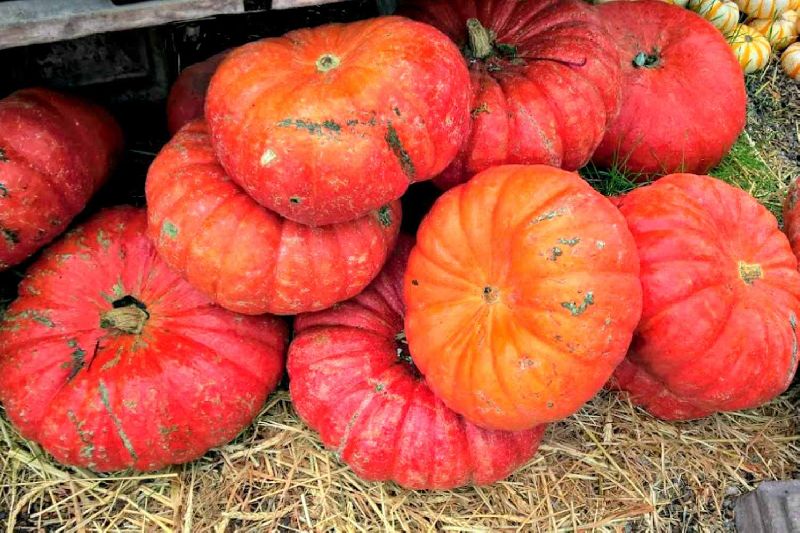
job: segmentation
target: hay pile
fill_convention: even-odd
[[[477,531],[501,529],[532,531],[612,529],[618,526],[630,531],[729,530],[734,496],[753,488],[761,480],[800,477],[800,386],[758,410],[718,415],[701,421],[676,424],[661,423],[629,404],[622,395],[603,392],[576,415],[549,428],[539,454],[508,480],[489,487],[434,492],[406,491],[394,485],[362,482],[319,443],[317,438],[295,415],[285,390],[274,394],[256,424],[230,445],[213,451],[197,463],[149,475],[98,475],[83,470],[59,466],[47,458],[36,445],[21,440],[5,418],[0,418],[0,522],[5,522],[9,531],[275,531]]]

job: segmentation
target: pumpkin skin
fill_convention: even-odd
[[[800,43],[794,43],[788,47],[783,53],[781,57],[781,63],[785,73],[792,79],[796,81],[800,81]]]
[[[545,426],[521,432],[492,431],[479,428],[445,406],[431,390],[409,360],[407,347],[402,340],[404,308],[402,297],[403,276],[413,240],[402,235],[392,255],[376,280],[360,295],[329,310],[298,316],[295,321],[295,336],[290,347],[287,367],[293,404],[298,413],[309,426],[316,430],[327,447],[336,451],[358,476],[369,481],[393,481],[409,489],[447,489],[469,484],[480,485],[489,484],[506,477],[536,454]]]
[[[477,425],[491,429],[520,430],[564,418],[577,410],[602,387],[624,356],[640,315],[641,291],[638,276],[639,266],[635,245],[618,210],[576,174],[546,166],[509,166],[491,168],[442,196],[422,222],[405,277],[406,333],[413,360],[433,390],[449,407]]]
[[[526,3],[513,0],[412,0],[403,8],[409,16],[438,27],[465,50],[470,67],[472,84],[472,120],[470,133],[457,158],[434,182],[444,190],[464,182],[476,173],[500,164],[546,164],[574,170],[586,164],[600,141],[607,125],[617,114],[620,101],[618,56],[615,44],[602,28],[593,9],[580,0],[547,0]],[[475,19],[497,36],[494,46],[481,53],[468,35],[481,29],[468,30],[469,19]],[[482,59],[486,51],[490,56]]]
[[[779,15],[774,19],[757,19],[749,22],[749,26],[756,30],[766,37],[774,50],[779,51],[783,50],[791,44],[797,39],[797,23],[798,19],[797,14],[793,11],[788,11]]]
[[[24,437],[38,442],[60,462],[100,471],[153,470],[195,459],[212,447],[228,442],[253,420],[280,378],[287,333],[285,324],[273,317],[242,317],[218,308],[176,275],[157,255],[145,233],[146,217],[143,209],[117,208],[103,211],[53,245],[29,270],[20,287],[20,297],[11,304],[0,327],[0,397],[8,416]]]
[[[639,250],[644,301],[642,318],[627,358],[618,368],[610,386],[629,392],[633,400],[659,418],[670,420],[693,419],[717,412],[751,408],[762,404],[787,389],[797,366],[796,324],[800,303],[800,278],[796,260],[773,215],[745,192],[708,176],[676,174],[625,195],[620,207],[636,240]]]
[[[226,50],[203,61],[190,66],[182,71],[171,88],[167,101],[167,123],[170,134],[174,134],[190,121],[203,118],[206,95],[211,78],[221,62],[230,50]]]
[[[740,12],[737,4],[732,0],[695,0],[689,3],[689,7],[711,23],[715,27],[725,35],[733,31],[739,23]]]
[[[616,166],[625,171],[652,176],[666,174],[680,170],[702,173],[715,166],[730,149],[745,126],[746,95],[743,77],[737,62],[723,36],[708,22],[690,11],[655,0],[643,0],[634,2],[612,2],[597,7],[611,33],[618,36],[623,71],[622,106],[619,116],[609,127],[593,158],[597,164],[606,167]]]
[[[346,24],[334,24],[291,32],[280,38],[263,39],[232,51],[213,76],[207,97],[206,114],[217,155],[230,176],[259,203],[291,220],[312,226],[351,221],[400,197],[411,183],[433,178],[452,161],[466,135],[469,118],[469,75],[458,49],[435,28],[400,17],[383,17]]]
[[[800,189],[796,178],[790,185],[783,206],[783,211],[784,231],[787,236],[792,249],[796,257],[800,258],[800,206],[797,205],[800,200]],[[798,51],[800,56],[800,46]]]
[[[307,226],[290,221],[262,207],[229,179],[215,157],[205,122],[198,120],[188,124],[163,148],[149,169],[146,185],[148,207],[149,233],[163,259],[194,286],[224,308],[246,314],[293,314],[323,309],[358,294],[378,274],[395,241],[401,222],[401,206],[396,201],[354,221],[318,227]]]
[[[760,32],[744,24],[739,24],[732,34],[729,37],[729,43],[744,73],[749,74],[763,69],[768,65],[772,52],[770,43]]]
[[[107,179],[114,163],[122,148],[122,133],[113,118],[102,109],[87,102],[46,89],[34,88],[17,91],[0,102],[0,271],[20,263],[64,231],[72,219],[81,212],[90,198]]]

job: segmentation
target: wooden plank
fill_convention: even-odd
[[[14,0],[9,2],[0,2],[0,49],[39,43],[59,41],[98,33],[153,26],[171,22],[197,19],[215,15],[244,13],[244,0],[155,0],[133,4],[116,6],[109,0]]]
[[[330,4],[344,1],[346,0],[272,0],[272,9],[278,10],[295,8],[300,7],[305,7],[315,5]]]

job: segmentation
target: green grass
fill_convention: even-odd
[[[710,172],[711,175],[748,192],[779,218],[788,183],[788,177],[782,176],[780,171],[773,169],[766,161],[762,151],[745,131],[739,138],[729,153],[717,167]],[[647,185],[647,181],[637,182],[637,176],[629,174],[618,168],[600,169],[591,164],[578,171],[595,189],[608,197],[626,193],[635,188]]]

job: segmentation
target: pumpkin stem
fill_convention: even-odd
[[[652,53],[640,52],[635,56],[632,62],[636,68],[654,68],[659,66],[661,57],[658,50],[654,49]]]
[[[101,328],[112,330],[122,333],[138,335],[142,332],[145,325],[150,316],[146,308],[145,304],[132,296],[128,295],[116,300],[112,304],[113,308],[101,314],[100,321]]]
[[[494,53],[494,49],[493,45],[494,37],[493,32],[483,26],[479,20],[475,18],[467,19],[467,26],[470,45],[470,50],[474,58],[479,59],[486,59]]]

